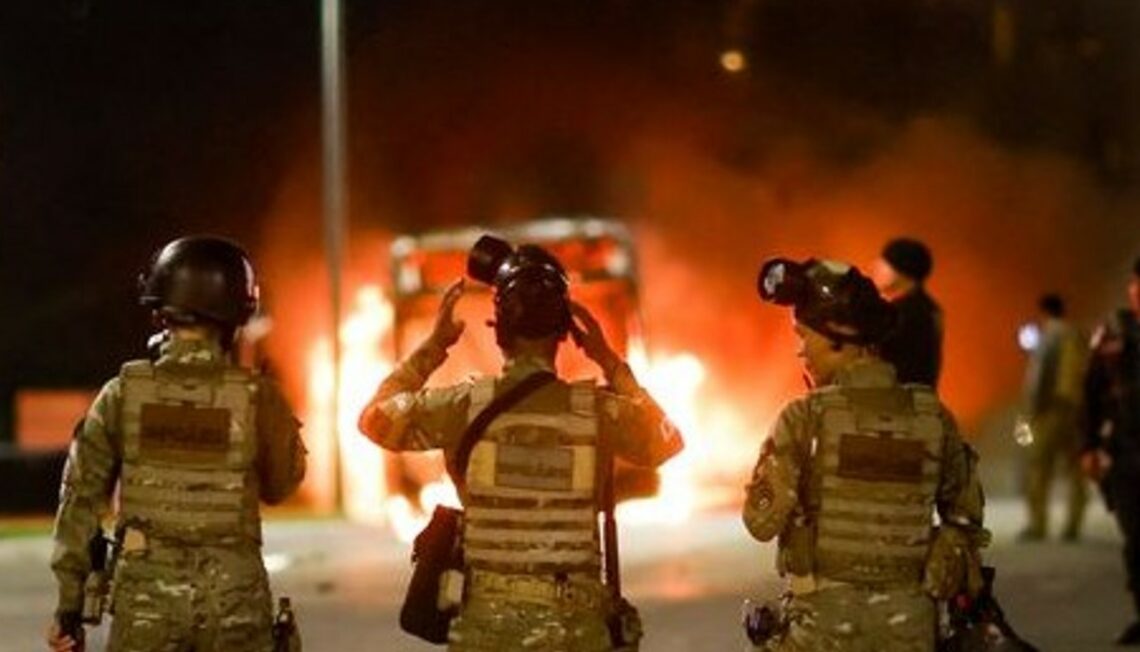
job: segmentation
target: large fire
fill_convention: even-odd
[[[739,486],[724,481],[741,468],[741,442],[756,439],[755,429],[745,428],[745,419],[730,405],[709,395],[707,368],[697,356],[684,352],[648,352],[639,341],[630,346],[629,361],[639,380],[658,401],[686,436],[686,449],[662,468],[660,489],[654,497],[626,502],[619,506],[619,517],[629,522],[684,523],[696,509],[729,501],[726,492],[739,492]],[[378,285],[365,285],[357,291],[340,333],[341,377],[337,414],[341,490],[346,514],[352,519],[389,526],[400,539],[410,541],[422,528],[436,505],[459,505],[455,490],[446,478],[426,483],[415,500],[390,490],[382,451],[357,432],[356,418],[381,381],[393,368],[392,356],[386,353],[393,327],[394,309]],[[326,337],[313,343],[309,352],[308,423],[310,427],[310,451],[317,477],[333,478],[331,434],[326,431],[332,422],[333,374],[331,344]],[[719,449],[733,451],[732,456],[718,458],[713,452]],[[324,487],[324,493],[329,495],[334,487]]]

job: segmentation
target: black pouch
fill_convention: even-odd
[[[993,593],[993,588],[996,572],[993,567],[983,567],[984,588],[976,598],[971,599],[966,596],[960,596],[948,602],[949,634],[938,643],[937,652],[1039,652],[1037,648],[1019,636],[1008,622]]]
[[[439,603],[441,579],[447,571],[462,568],[462,558],[459,545],[461,510],[437,505],[428,524],[414,540],[412,560],[415,565],[400,614],[399,623],[404,631],[432,643],[443,644],[447,642],[450,623],[455,614],[455,609],[440,610]]]
[[[611,607],[607,619],[607,626],[613,646],[614,652],[631,652],[639,649],[640,640],[643,636],[643,628],[640,615],[636,608],[624,598],[620,598]]]

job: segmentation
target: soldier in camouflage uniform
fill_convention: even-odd
[[[836,262],[774,260],[766,264],[760,275],[760,294],[765,300],[794,307],[802,358],[813,387],[807,396],[789,403],[782,411],[764,445],[748,490],[742,518],[751,535],[762,541],[778,539],[778,571],[788,582],[781,628],[757,649],[770,651],[925,652],[936,648],[936,600],[981,589],[979,548],[984,542],[982,493],[976,473],[976,455],[959,437],[953,420],[929,386],[898,384],[893,368],[879,357],[874,346],[893,324],[893,309],[879,297],[872,283],[851,266]],[[941,526],[933,527],[932,512],[939,513]]]
[[[462,535],[465,576],[464,600],[448,634],[451,651],[507,652],[517,650],[594,652],[613,649],[606,624],[611,599],[599,577],[601,565],[598,526],[598,442],[603,439],[616,455],[637,465],[658,466],[681,450],[682,439],[656,403],[637,383],[628,365],[609,347],[598,324],[584,308],[569,301],[566,276],[559,262],[539,247],[524,246],[496,265],[494,329],[506,360],[502,375],[436,389],[422,389],[429,376],[445,361],[448,349],[458,341],[465,326],[452,315],[464,288],[462,279],[446,290],[434,330],[427,340],[386,378],[359,418],[360,431],[382,447],[396,452],[442,449],[451,470],[459,442],[470,421],[495,397],[537,372],[553,372],[557,352],[567,333],[602,370],[608,386],[558,380],[544,385],[493,421],[472,451],[460,488],[465,510]]]
[[[164,328],[157,360],[130,361],[103,388],[78,429],[64,475],[54,537],[52,565],[59,587],[56,620],[47,638],[52,650],[81,649],[81,643],[61,633],[59,622],[83,607],[84,581],[92,566],[88,543],[99,530],[117,487],[119,509],[115,516],[120,554],[114,576],[113,617],[108,648],[111,652],[269,652],[271,648],[271,599],[261,552],[259,501],[278,503],[293,493],[305,474],[305,452],[294,416],[274,385],[232,362],[230,352],[237,331],[256,310],[257,290],[252,269],[242,249],[229,241],[210,237],[192,237],[174,241],[158,252],[148,275],[141,279],[143,304],[153,309],[156,322]]]

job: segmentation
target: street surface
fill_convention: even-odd
[[[684,525],[624,526],[622,540],[627,594],[640,608],[648,634],[641,648],[647,652],[699,652],[748,649],[738,622],[742,598],[774,596],[778,589],[773,568],[773,547],[752,542],[734,512],[700,515]],[[396,540],[387,530],[335,520],[274,520],[266,525],[266,553],[276,592],[292,596],[308,652],[376,651],[409,652],[441,649],[408,637],[399,630],[396,617],[409,571],[408,546]],[[1110,516],[1098,506],[1090,509],[1086,538],[1078,545],[1057,542],[1019,544],[1012,541],[1023,522],[1021,504],[1011,499],[990,502],[986,518],[996,537],[986,561],[998,567],[997,594],[1012,624],[1029,640],[1049,652],[1105,652],[1115,649],[1110,642],[1130,619],[1130,603],[1123,586],[1119,539]],[[41,635],[53,605],[54,589],[48,566],[50,543],[46,536],[20,536],[0,540],[0,652],[31,652],[42,648]],[[96,630],[90,638],[101,642],[104,633]]]

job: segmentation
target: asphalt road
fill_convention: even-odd
[[[648,652],[699,652],[748,649],[738,623],[742,598],[775,595],[779,587],[773,568],[773,549],[750,540],[734,513],[704,514],[682,525],[641,525],[622,528],[626,591],[641,610],[648,634],[641,647]],[[360,651],[411,652],[438,649],[401,634],[395,619],[409,572],[408,547],[381,528],[330,520],[272,521],[266,527],[266,553],[276,592],[293,596],[307,652]],[[987,519],[996,536],[986,558],[999,569],[997,592],[1011,622],[1027,638],[1046,651],[1095,652],[1115,649],[1110,642],[1130,618],[1130,602],[1124,590],[1118,538],[1110,517],[1098,508],[1090,510],[1086,539],[1079,544],[1058,543],[1018,544],[1013,539],[1023,520],[1020,505],[1011,500],[999,500],[987,507]],[[51,544],[46,536],[24,536],[0,540],[0,651],[27,652],[42,649],[41,634],[53,605],[54,591],[48,564]],[[91,637],[98,642],[104,633],[96,630]]]

